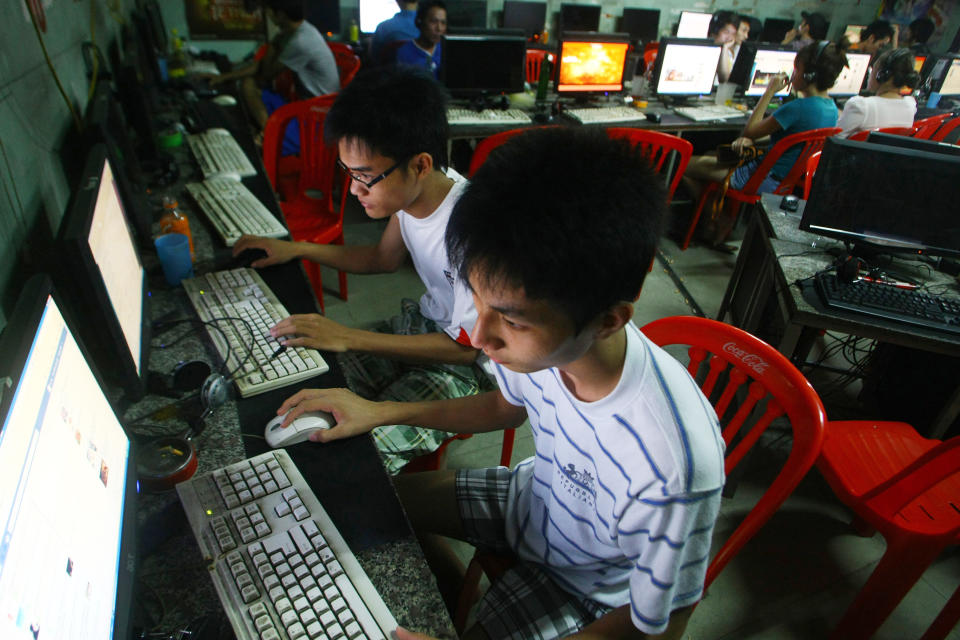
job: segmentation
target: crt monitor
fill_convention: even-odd
[[[663,38],[660,42],[658,55],[655,63],[653,81],[657,94],[663,96],[692,96],[709,94],[712,90],[722,47],[711,40],[703,40],[679,38]]]
[[[462,33],[457,35],[449,33],[444,37],[440,75],[441,81],[451,94],[458,97],[469,97],[487,94],[518,93],[524,90],[525,77],[526,37],[518,34],[503,35]]]
[[[680,17],[676,36],[679,38],[692,38],[703,39],[708,37],[709,29],[712,18],[712,14],[699,12],[687,11],[682,11]]]
[[[584,32],[565,32],[560,46],[559,61],[556,83],[557,94],[581,94],[613,92],[623,91],[623,78],[630,38],[625,34],[600,34]]]
[[[632,41],[649,42],[657,41],[659,37],[659,31],[660,9],[654,9],[628,8],[623,8],[620,31],[628,33]]]
[[[366,33],[373,33],[378,25],[382,22],[392,17],[399,12],[399,8],[395,0],[359,0],[359,16],[360,20],[359,27],[361,32]]]
[[[833,136],[826,140],[800,225],[801,229],[875,250],[960,256],[960,222],[956,215],[956,186],[960,178],[960,156],[837,138]]]
[[[794,21],[789,19],[768,18],[764,20],[764,24],[759,38],[761,42],[781,43],[787,34],[794,26]]]
[[[103,145],[95,145],[89,153],[82,177],[61,227],[53,260],[56,268],[53,274],[66,303],[64,309],[78,333],[78,337],[91,354],[102,378],[119,386],[133,398],[142,394],[146,375],[149,328],[146,275],[118,188],[115,174]]]
[[[601,8],[599,5],[589,5],[566,3],[562,3],[560,11],[560,21],[559,26],[562,33],[566,31],[598,31],[599,27]]]
[[[528,38],[543,31],[546,19],[546,2],[528,2],[512,0],[505,0],[503,7],[503,27],[511,29],[522,29]]]
[[[52,293],[49,278],[36,276],[25,285],[0,343],[0,373],[13,382],[2,397],[3,424],[0,433],[0,520],[3,528],[0,540],[0,638],[68,638],[72,640],[131,639],[136,554],[135,535],[136,480],[130,442],[81,351]]]
[[[833,97],[838,97],[853,96],[859,94],[870,65],[870,54],[848,52],[846,55],[848,63],[847,67],[843,68],[834,85],[829,89],[828,94]]]
[[[754,97],[763,95],[771,79],[779,74],[785,74],[789,77],[793,71],[794,60],[798,52],[787,47],[772,45],[761,45],[748,47],[742,46],[734,65],[737,77],[731,71],[731,81],[740,84],[744,87],[744,95]],[[787,96],[789,92],[789,84],[775,94],[777,96]]]

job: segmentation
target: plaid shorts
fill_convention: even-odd
[[[367,399],[405,402],[459,398],[491,389],[495,386],[479,366],[443,365],[412,365],[366,353],[346,352],[337,356],[348,387],[357,394]],[[374,440],[389,473],[396,474],[413,458],[432,452],[450,435],[446,432],[405,425],[388,425],[373,429]],[[399,335],[416,335],[441,332],[436,323],[422,316],[417,301],[402,299],[401,314],[375,326],[374,331]]]
[[[527,640],[561,638],[574,633],[610,611],[611,607],[564,591],[537,565],[520,561],[508,570],[502,577],[492,584],[480,602],[476,615],[477,623],[491,639]],[[482,469],[464,469],[457,471],[455,489],[466,539],[480,550],[506,553],[511,551],[506,538],[505,516],[511,471],[504,467]]]

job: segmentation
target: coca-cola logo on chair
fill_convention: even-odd
[[[728,342],[723,347],[724,352],[733,356],[739,360],[747,367],[751,369],[759,375],[763,375],[770,364],[759,356],[744,349],[734,342]]]

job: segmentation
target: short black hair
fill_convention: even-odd
[[[425,0],[418,3],[418,5],[415,17],[415,24],[419,29],[419,27],[427,17],[429,10],[435,8],[440,8],[445,11],[447,10],[446,3],[442,0]]]
[[[448,124],[446,116],[447,96],[442,86],[430,75],[418,68],[407,66],[382,66],[361,71],[340,93],[325,119],[324,135],[326,143],[335,146],[342,140],[355,141],[388,158],[401,162],[423,152],[430,153],[435,168],[444,170],[448,167],[447,152]]]
[[[304,20],[304,0],[264,0],[265,6],[278,13],[283,12],[292,22],[298,22]]]
[[[795,60],[803,64],[804,73],[815,73],[815,84],[819,90],[824,91],[829,90],[835,83],[843,68],[848,66],[848,61],[845,52],[847,44],[846,40],[842,40],[841,43],[828,42],[824,41],[811,43],[799,51]]]
[[[708,31],[708,37],[712,37],[721,31],[726,26],[731,24],[734,28],[738,28],[740,19],[738,15],[734,12],[726,10],[722,10],[714,13],[709,24]]]
[[[927,17],[922,17],[915,20],[909,24],[912,40],[915,43],[926,43],[934,32],[935,26],[934,21]]]
[[[860,37],[861,41],[868,39],[871,35],[875,40],[882,40],[886,38],[892,38],[894,33],[892,26],[888,21],[882,20],[876,20],[871,23],[861,32]]]
[[[487,286],[520,288],[528,298],[546,301],[569,317],[578,333],[594,318],[619,302],[635,300],[654,254],[660,234],[667,193],[661,177],[655,173],[641,150],[624,140],[612,140],[600,129],[552,127],[532,130],[516,136],[492,152],[473,177],[455,206],[447,225],[446,244],[450,259],[465,283],[472,274]]]

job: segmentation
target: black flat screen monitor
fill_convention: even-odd
[[[662,38],[660,43],[653,74],[653,84],[659,96],[688,96],[705,95],[711,93],[718,63],[722,47],[711,40],[704,40],[681,38]]]
[[[452,95],[459,97],[467,97],[505,93],[517,93],[524,90],[525,77],[526,37],[521,35],[463,34],[449,34],[445,36],[442,48],[441,81]]]
[[[625,34],[600,34],[588,32],[564,32],[558,57],[559,63],[555,88],[558,94],[598,94],[622,91],[624,73],[629,46],[629,36]]]
[[[487,4],[485,0],[448,0],[446,3],[447,20],[448,26],[464,28],[486,28],[487,24]]]
[[[503,7],[503,28],[522,29],[527,37],[530,38],[544,30],[546,16],[546,2],[526,2],[511,0],[505,0]]]
[[[960,96],[960,58],[954,58],[948,59],[944,58],[945,62],[945,67],[938,75],[939,79],[930,88],[944,96]]]
[[[136,562],[136,476],[130,442],[64,318],[46,276],[36,276],[27,282],[0,340],[0,373],[13,383],[2,397],[3,424],[0,433],[0,602],[4,602],[3,638],[69,638],[73,640],[126,640],[133,637],[132,620]]]
[[[760,42],[781,43],[787,34],[794,26],[794,21],[789,19],[768,18],[764,20],[764,25],[760,35]]]
[[[149,329],[146,275],[118,188],[115,173],[103,145],[95,145],[90,151],[82,177],[61,227],[56,247],[54,277],[65,303],[64,310],[84,345],[90,353],[103,380],[121,387],[132,398],[140,397],[145,387]]]
[[[399,12],[399,8],[395,0],[359,0],[359,27],[362,33],[373,33],[380,23],[392,17]]]
[[[708,37],[710,25],[712,20],[712,14],[699,12],[687,11],[682,11],[679,20],[676,37],[681,38],[689,38],[704,39]]]
[[[883,144],[900,148],[921,151],[951,155],[956,156],[960,156],[960,146],[948,143],[922,139],[909,136],[884,133],[878,131],[874,131],[868,134],[867,141],[873,143]]]
[[[560,19],[559,26],[562,33],[568,31],[576,31],[580,32],[591,31],[598,31],[599,27],[601,8],[599,5],[587,5],[567,3],[562,3],[560,10]]]
[[[139,11],[133,11],[131,16],[134,27],[134,36],[132,44],[136,51],[137,65],[144,82],[153,86],[161,86],[164,82],[164,78],[160,60],[160,52],[147,17]]]
[[[729,81],[742,86],[745,96],[760,97],[765,91],[770,79],[779,74],[785,73],[788,77],[792,74],[794,61],[797,52],[787,46],[752,43],[744,43],[741,47],[730,75]],[[789,85],[776,93],[777,97],[789,95]]]
[[[148,25],[151,31],[153,42],[159,52],[166,52],[169,45],[169,41],[167,32],[159,6],[156,0],[147,0],[141,4]]]
[[[341,31],[340,8],[340,4],[339,0],[324,0],[321,2],[308,2],[304,4],[305,12],[305,18],[319,30],[323,33],[337,34]]]
[[[960,156],[905,148],[872,142],[857,142],[833,136],[826,140],[800,224],[800,229],[874,250],[960,257],[960,218],[955,214],[960,180]]]
[[[628,33],[632,41],[647,42],[653,42],[659,39],[660,9],[624,8],[619,31]]]

